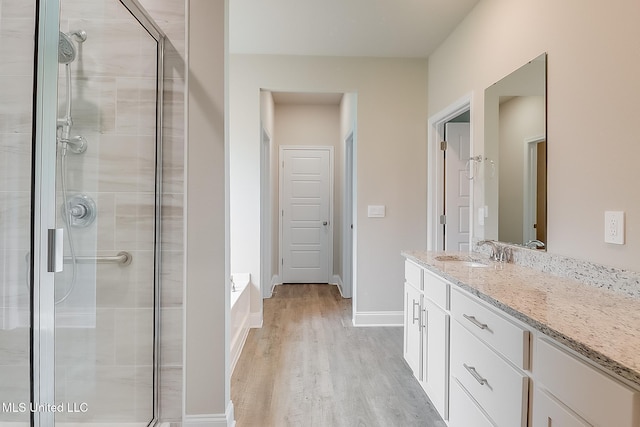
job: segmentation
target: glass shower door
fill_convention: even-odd
[[[93,425],[97,426],[150,426],[157,418],[157,318],[159,208],[161,149],[162,61],[163,35],[134,0],[11,0],[0,0],[0,139],[0,385],[0,427]]]
[[[55,414],[56,426],[84,424],[111,426],[147,426],[155,419],[155,388],[156,318],[158,202],[159,126],[159,95],[161,42],[142,24],[145,18],[135,2],[114,0],[61,0],[60,19],[56,194],[57,227],[64,230],[64,270],[55,276],[55,401],[63,404],[63,411]]]

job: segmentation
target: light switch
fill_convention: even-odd
[[[382,218],[386,216],[386,207],[383,205],[368,205],[368,217],[371,218]]]

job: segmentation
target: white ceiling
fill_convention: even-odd
[[[400,57],[427,57],[453,30],[479,0],[229,0],[229,41],[231,53],[338,56]]]

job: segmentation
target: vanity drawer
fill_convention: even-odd
[[[568,353],[546,338],[540,338],[536,341],[535,372],[537,383],[591,424],[599,426],[634,427],[640,426],[640,392],[632,389]]]
[[[423,291],[423,273],[424,269],[420,267],[416,264],[410,261],[405,260],[405,281],[410,284],[417,289]]]
[[[526,426],[527,420],[528,392],[528,377],[524,374],[511,366],[465,328],[457,322],[452,322],[451,337],[451,368],[452,383],[455,378],[481,406],[498,427],[505,427]],[[452,406],[450,413],[454,410]]]
[[[451,314],[456,320],[473,334],[488,344],[518,367],[524,370],[529,370],[530,346],[530,332],[522,328],[491,309],[470,298],[457,290],[453,290],[451,294]]]
[[[424,289],[424,295],[445,310],[449,310],[449,290],[450,288],[449,283],[444,280],[440,277],[424,269],[423,277]]]
[[[536,387],[534,394],[534,404],[532,422],[534,427],[547,427],[551,426],[574,427],[589,427],[589,425],[576,414],[545,392]]]
[[[485,413],[477,406],[469,395],[456,380],[452,380],[450,390],[450,398],[449,427],[467,427],[471,426],[478,427],[494,427],[493,423],[489,421]]]

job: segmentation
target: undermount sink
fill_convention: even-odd
[[[488,267],[488,264],[480,263],[482,262],[470,261],[459,261],[460,264],[468,267],[477,268],[483,268]]]
[[[450,255],[439,255],[434,258],[438,261],[451,262],[455,262],[461,265],[468,267],[477,268],[481,268],[488,267],[489,265],[479,261],[475,260],[468,256]]]

